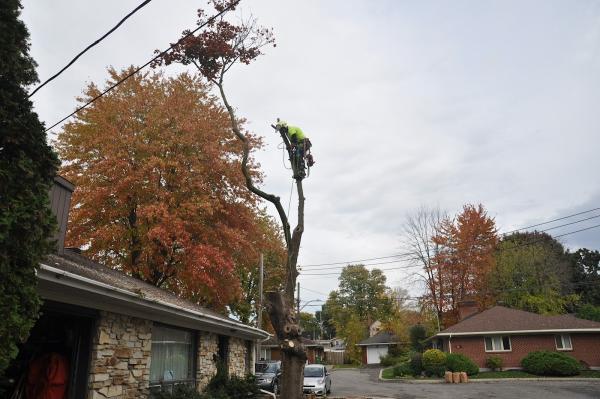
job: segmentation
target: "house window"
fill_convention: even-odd
[[[511,351],[511,344],[509,336],[492,336],[484,338],[485,344],[485,352],[494,352]]]
[[[571,338],[569,334],[558,334],[560,335],[555,335],[555,339],[556,345],[557,350],[572,350],[572,345]]]
[[[162,390],[166,388],[170,391],[174,385],[181,384],[194,384],[194,334],[190,331],[154,324],[152,331],[152,336],[150,378],[150,386],[153,391]]]

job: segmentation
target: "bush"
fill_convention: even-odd
[[[446,367],[449,371],[456,372],[465,372],[469,375],[474,375],[479,372],[479,368],[471,359],[464,355],[460,354],[448,354],[446,357]]]
[[[412,374],[416,376],[420,376],[421,375],[423,371],[422,360],[422,354],[419,352],[414,352],[410,354],[410,359],[409,363],[412,371]]]
[[[485,362],[486,367],[491,369],[493,371],[497,371],[501,370],[503,365],[503,361],[501,357],[497,356],[491,356],[486,359],[486,364]]]
[[[427,338],[427,334],[426,330],[424,326],[420,324],[417,324],[410,327],[409,332],[409,337],[412,349],[416,351],[423,351],[423,341]]]
[[[579,374],[581,367],[576,359],[563,353],[544,351],[537,351],[530,353],[522,359],[521,363],[524,370],[530,373],[537,375],[562,376],[571,376]]]
[[[409,362],[404,362],[397,365],[393,367],[393,373],[395,377],[402,377],[409,376],[413,375],[413,371]]]
[[[445,353],[437,349],[429,349],[423,353],[422,360],[423,369],[428,376],[443,376],[445,371],[446,359]]]
[[[395,356],[391,354],[388,354],[380,358],[380,364],[384,367],[388,367],[393,366],[406,361],[408,360],[406,356]]]
[[[153,393],[151,397],[154,399],[203,399],[202,395],[197,392],[195,388],[187,385],[176,385],[171,392],[161,392]]]
[[[217,365],[217,374],[211,380],[203,393],[196,396],[186,391],[176,392],[174,389],[172,396],[159,396],[158,399],[225,399],[256,398],[260,391],[256,384],[255,376],[249,374],[245,377],[229,376],[226,367],[222,362]],[[181,396],[175,396],[176,393]]]

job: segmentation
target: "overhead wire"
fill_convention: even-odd
[[[124,77],[109,87],[77,109],[57,122],[55,123],[45,130],[47,132],[78,113],[117,87],[125,81],[136,74],[143,69],[163,56],[169,51],[186,39],[191,36],[222,15],[226,12],[238,5],[241,0],[236,0],[224,8],[219,12],[209,18],[203,23],[180,38],[177,42],[172,44],[166,49],[159,53],[143,65],[135,69]]]
[[[503,233],[501,234],[506,235],[516,232],[548,224],[558,221],[570,218],[576,216],[592,212],[598,210],[600,210],[600,206],[592,209],[572,214],[568,215],[558,218],[541,223],[531,225]]]
[[[124,17],[112,28],[102,36],[89,45],[83,50],[76,55],[71,61],[56,73],[38,86],[30,93],[28,94],[28,98],[32,96],[43,87],[49,83],[60,75],[72,65],[83,55],[92,48],[98,44],[117,29],[129,18],[138,11],[147,5],[151,0],[145,0],[134,9],[130,12]]]
[[[407,257],[410,256],[414,257],[414,253],[399,253],[399,254],[377,257],[335,262],[301,265],[301,268],[318,268],[319,270],[334,269],[336,268],[323,268],[319,266],[346,265],[366,261],[383,259]],[[502,234],[503,235],[518,231],[525,230],[529,228],[547,224],[566,219],[572,217],[591,212],[596,210],[600,210],[600,208],[594,208],[587,211],[577,213],[554,219],[540,224],[528,226]],[[567,223],[557,226],[550,227],[539,232],[544,232],[563,227],[584,222],[590,220],[595,219],[600,217],[600,215],[596,215],[573,222]],[[391,263],[397,263],[409,260],[415,260],[414,258],[412,259],[401,259],[393,261],[371,264],[373,265]]]
[[[521,247],[535,244],[544,240],[543,236],[542,238],[536,240],[523,243],[515,245],[510,247],[497,249],[501,252],[514,249]],[[555,238],[559,238],[565,236],[570,235],[589,230],[600,227],[600,224],[591,226],[570,232],[552,236]],[[315,273],[301,273],[302,276],[325,276],[340,275],[343,270],[337,272]],[[383,268],[378,270],[384,271],[399,270],[404,270],[412,268],[423,267],[420,265],[407,265],[391,268]],[[412,260],[417,260],[420,258],[415,258]],[[346,267],[341,267],[342,270]]]

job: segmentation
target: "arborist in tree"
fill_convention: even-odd
[[[306,175],[306,165],[311,168],[315,163],[312,155],[310,152],[312,145],[309,139],[299,127],[288,125],[288,123],[277,118],[277,124],[273,127],[280,132],[286,134],[292,147],[293,163],[294,163],[293,167],[294,173],[293,178],[298,179],[303,179]]]

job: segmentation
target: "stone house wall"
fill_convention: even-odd
[[[152,322],[148,320],[102,311],[93,337],[88,399],[102,399],[106,398],[125,399],[147,397],[149,384]]]
[[[200,392],[206,387],[211,379],[217,373],[217,365],[215,361],[218,353],[218,334],[203,332],[198,332],[198,342],[197,346],[198,350],[197,356],[196,379],[197,387]]]
[[[229,350],[228,367],[229,375],[236,375],[240,377],[244,377],[247,373],[246,363],[247,355],[247,348],[246,341],[240,338],[230,337],[229,342]]]

